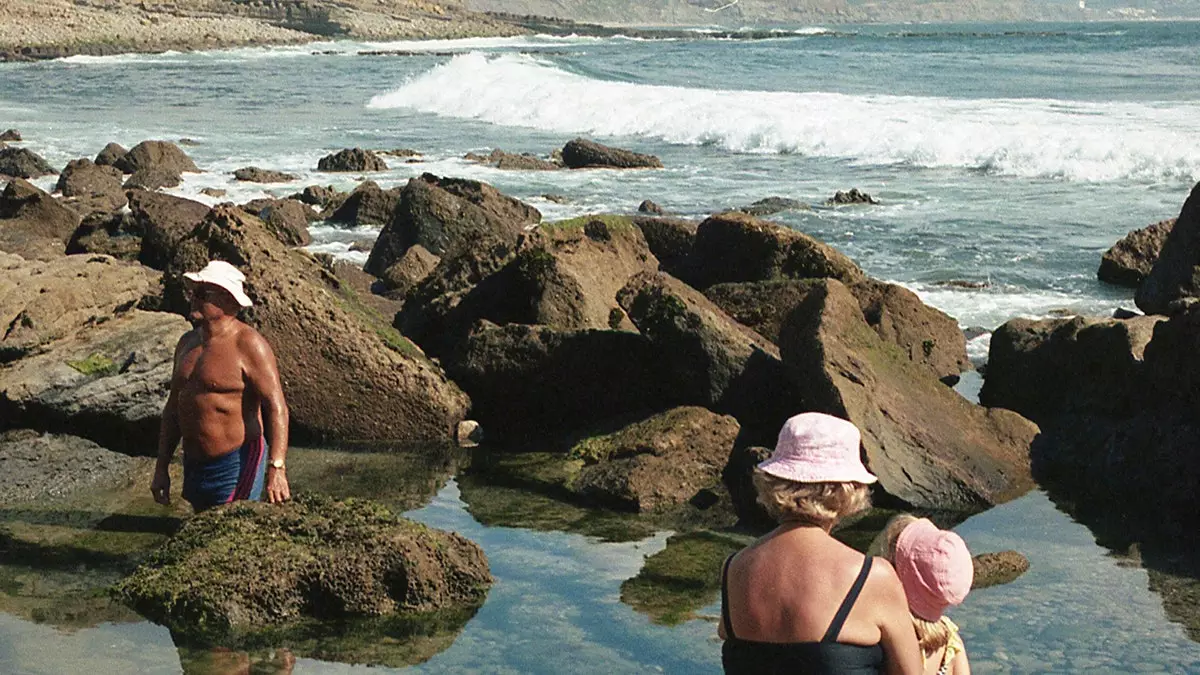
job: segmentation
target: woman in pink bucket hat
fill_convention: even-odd
[[[974,566],[971,554],[960,536],[953,532],[940,529],[928,519],[902,514],[891,519],[882,534],[884,556],[892,562],[904,588],[924,661],[926,675],[969,675],[970,669],[965,649],[956,625],[943,613],[949,606],[961,604],[972,587]]]
[[[885,560],[866,557],[829,534],[838,521],[869,506],[869,485],[877,480],[862,464],[860,432],[851,422],[821,413],[803,413],[786,421],[771,457],[757,466],[753,478],[759,501],[780,526],[726,561],[722,573],[722,617],[718,633],[724,640],[722,659],[727,674],[750,673],[860,674],[879,673],[914,675],[921,673],[921,658],[902,585],[893,567]]]

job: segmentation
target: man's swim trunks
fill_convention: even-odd
[[[182,497],[191,503],[196,512],[238,500],[260,500],[264,489],[267,447],[263,436],[247,439],[242,447],[214,460],[196,462],[184,461]]]

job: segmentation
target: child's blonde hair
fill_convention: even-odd
[[[933,622],[922,619],[909,613],[923,654],[927,658],[948,644],[951,632],[947,623],[948,619],[944,616]],[[890,519],[883,530],[881,554],[891,563],[895,563],[896,543],[900,534],[905,528],[920,519],[910,514],[900,514]]]

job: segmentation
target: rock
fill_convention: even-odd
[[[1141,312],[1121,307],[1116,307],[1112,313],[1111,318],[1118,319],[1129,319],[1141,316],[1145,316]]]
[[[165,141],[144,141],[134,146],[127,154],[114,162],[114,166],[126,174],[137,174],[144,171],[152,175],[160,174],[168,176],[191,172],[196,173],[201,172],[191,159],[175,144]]]
[[[684,403],[704,406],[719,413],[732,414],[742,426],[749,441],[761,443],[774,440],[782,423],[798,410],[799,401],[779,359],[778,349],[772,342],[734,321],[697,291],[663,273],[643,272],[630,280],[617,294],[617,300],[641,333],[650,339],[658,350],[663,364],[672,375],[670,383]]]
[[[331,172],[387,171],[388,167],[385,161],[371,151],[357,148],[342,150],[319,159],[317,170]]]
[[[276,354],[291,414],[293,435],[298,439],[385,439],[397,441],[449,441],[470,404],[466,396],[415,347],[316,260],[279,242],[258,219],[231,205],[217,206],[177,247],[165,278],[167,302],[178,310],[185,304],[182,273],[199,269],[211,259],[223,258],[238,266],[247,276],[246,288],[255,305],[246,318],[267,339]]]
[[[80,159],[69,162],[60,175],[56,188],[66,199],[63,204],[83,217],[94,212],[110,213],[121,210],[128,203],[122,187],[123,174],[113,167],[95,165],[91,160]]]
[[[638,207],[638,212],[656,215],[663,215],[664,211],[661,206],[648,199],[641,202]]]
[[[344,200],[347,195],[336,190],[331,186],[306,186],[302,192],[288,197],[324,210],[339,199]]]
[[[123,453],[156,456],[161,413],[166,402],[173,369],[174,347],[181,336],[192,328],[187,320],[174,314],[130,310],[44,346],[40,352],[6,365],[0,387],[0,414],[7,425],[74,434]]]
[[[1143,280],[1148,275],[1159,256],[1164,243],[1175,226],[1176,219],[1172,218],[1129,233],[1103,254],[1097,274],[1099,280],[1116,285],[1137,288]]]
[[[663,168],[661,160],[655,156],[636,153],[626,150],[608,147],[582,138],[576,138],[565,145],[562,150],[562,163],[570,169],[591,168]]]
[[[624,416],[633,415],[644,416],[678,403],[666,386],[669,376],[660,355],[645,337],[634,333],[602,330],[558,331],[548,327],[513,324],[502,326],[481,322],[454,351],[443,357],[447,373],[470,394],[473,402],[472,414],[488,432],[490,440],[513,443],[574,431]]]
[[[177,139],[177,143],[180,145],[189,147],[193,147],[201,145],[200,141],[190,138],[185,137]]]
[[[540,197],[550,202],[558,204],[562,204],[569,203],[570,199],[566,196],[562,195],[548,193],[546,194],[542,194]]]
[[[482,604],[492,580],[482,548],[456,534],[435,530],[397,516],[385,506],[365,500],[337,501],[304,493],[283,505],[243,502],[203,512],[188,520],[179,532],[114,589],[119,598],[144,615],[194,640],[237,641],[237,636],[286,628],[305,619],[339,620],[474,607]]]
[[[465,420],[460,422],[456,433],[456,440],[460,447],[476,447],[483,439],[483,434],[481,425],[477,421],[471,420]]]
[[[569,488],[601,504],[637,512],[653,511],[686,503],[701,490],[718,484],[740,429],[734,417],[713,413],[701,407],[681,407],[666,411],[603,436],[589,438],[572,447],[569,456],[581,459],[585,462]]]
[[[7,504],[31,503],[64,497],[84,491],[115,485],[130,480],[136,465],[135,460],[125,455],[107,450],[86,439],[66,435],[44,434],[30,430],[11,430],[0,434],[0,503]],[[72,467],[71,471],[64,471],[62,467]]]
[[[864,319],[884,340],[900,347],[912,361],[926,366],[938,378],[950,384],[956,383],[960,372],[972,368],[965,349],[966,339],[955,320],[936,309],[923,304],[915,294],[899,286],[868,279],[848,287],[862,306]],[[709,287],[704,295],[736,320],[777,343],[781,325],[792,309],[799,305],[820,280],[811,279],[719,284]]]
[[[810,206],[806,203],[795,199],[773,196],[755,202],[738,210],[751,216],[760,217],[793,210],[809,210]]]
[[[354,226],[387,224],[391,220],[400,200],[401,188],[382,190],[374,181],[365,181],[359,185],[334,209],[325,216],[325,220],[336,223],[342,223]]]
[[[1139,309],[1148,314],[1167,314],[1173,301],[1200,296],[1200,249],[1200,182],[1192,190],[1181,211],[1172,230],[1163,243],[1161,251],[1151,270],[1136,291],[1135,301]]]
[[[0,149],[0,175],[6,175],[14,177],[28,179],[57,173],[55,169],[40,156],[28,149],[8,146]]]
[[[132,262],[137,261],[141,255],[142,247],[142,233],[131,214],[119,214],[98,212],[87,215],[66,244],[67,255],[86,254],[99,254],[108,255],[121,260]]]
[[[262,220],[267,227],[280,241],[289,246],[307,246],[312,240],[307,224],[316,219],[316,214],[306,205],[292,199],[260,199],[242,205],[242,209]]]
[[[865,274],[851,259],[829,246],[803,233],[738,212],[727,212],[709,217],[699,225],[691,256],[687,262],[688,274],[683,279],[700,290],[717,283],[744,281],[763,281],[775,279],[834,278],[851,285],[865,279]]]
[[[837,191],[833,197],[825,202],[829,205],[864,204],[878,204],[879,202],[870,195],[864,192],[860,192],[857,188],[853,188],[846,192]]]
[[[120,310],[131,308],[150,290],[152,274],[141,266],[122,263],[106,256],[68,256],[45,262],[27,261],[19,256],[0,254],[0,324],[7,328],[0,340],[0,363],[6,363],[25,356],[56,340],[71,336],[82,327],[107,321]]]
[[[100,151],[94,160],[94,164],[101,166],[115,166],[129,151],[122,146],[114,142],[110,142]]]
[[[427,353],[437,356],[450,349],[471,329],[475,319],[485,312],[480,308],[493,304],[495,296],[490,290],[489,285],[479,286],[507,264],[515,255],[517,248],[497,239],[485,237],[441,258],[436,267],[407,293],[403,309],[395,317],[394,324],[402,333],[420,345]]]
[[[433,254],[443,256],[454,249],[483,238],[495,238],[514,245],[528,225],[539,223],[542,215],[536,209],[503,194],[490,185],[465,179],[440,178],[429,173],[411,179],[401,193],[401,199],[391,219],[381,232],[365,266],[366,271],[379,276],[400,258],[410,245],[420,244]]]
[[[74,212],[60,204],[48,194],[23,179],[17,178],[11,181],[0,194],[0,251],[16,254],[31,259],[48,260],[64,255],[66,241],[81,221]]]
[[[20,132],[15,129],[8,129],[0,134],[0,142],[20,142],[23,140]]]
[[[293,181],[297,179],[297,176],[287,173],[250,166],[233,171],[234,178],[240,181],[263,183],[280,183]]]
[[[463,158],[473,161],[494,166],[503,170],[557,170],[563,168],[560,164],[539,158],[534,155],[525,153],[521,154],[509,153],[499,149],[495,149],[488,156],[481,156],[470,152]]]
[[[163,188],[176,187],[182,183],[182,175],[172,170],[156,168],[152,169],[140,169],[136,171],[123,184],[124,189],[139,189],[154,192]]]
[[[984,405],[1010,409],[1044,425],[1061,414],[1087,412],[1092,414],[1126,416],[1140,405],[1145,393],[1139,385],[1144,351],[1162,317],[1138,317],[1126,320],[1076,317],[1069,319],[1032,320],[1019,318],[1010,320],[993,332],[990,342],[987,374],[980,392],[980,402]]]
[[[207,205],[180,197],[138,190],[127,193],[129,200],[129,207],[137,229],[143,233],[142,251],[139,260],[143,264],[158,270],[164,270],[174,255],[175,246],[194,229],[212,211]]]
[[[841,282],[829,278],[818,283],[785,321],[779,334],[780,352],[806,410],[835,415],[854,422],[862,432],[868,468],[879,477],[879,487],[912,507],[974,513],[1021,495],[1033,485],[1029,465],[1029,447],[1039,428],[1012,411],[975,406],[940,382],[893,345],[884,342],[863,318],[861,304]]]
[[[972,590],[1010,583],[1028,571],[1030,564],[1026,556],[1016,551],[1007,550],[1005,551],[985,553],[973,556],[972,560],[974,571]]]
[[[423,246],[418,244],[409,248],[397,262],[387,268],[381,277],[391,296],[402,297],[429,275],[438,265],[441,259],[427,251]]]
[[[683,219],[639,216],[632,219],[633,223],[641,230],[651,251],[659,261],[661,270],[678,277],[686,273],[685,266],[691,253],[696,235],[698,223]]]
[[[200,189],[200,194],[215,198],[220,198],[224,197],[228,194],[227,190],[215,188],[208,187]]]
[[[409,148],[393,148],[395,149],[379,150],[373,150],[376,154],[401,158],[418,158],[422,156],[422,153],[416,150]]]

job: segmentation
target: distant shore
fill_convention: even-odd
[[[69,0],[7,0],[0,4],[0,61],[42,60],[77,55],[102,55],[204,50],[246,46],[299,44],[330,39],[384,40],[437,39],[520,35],[531,31],[518,23],[420,0],[391,0],[385,5],[362,0],[315,0],[304,3],[236,4],[230,0],[202,0],[181,4],[106,0],[77,4]]]

